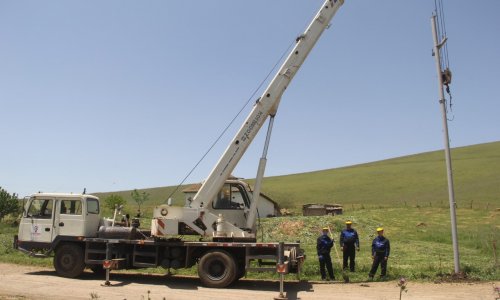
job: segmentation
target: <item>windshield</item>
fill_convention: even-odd
[[[42,218],[50,219],[52,217],[53,205],[53,199],[33,199],[27,212],[27,216],[29,217]]]

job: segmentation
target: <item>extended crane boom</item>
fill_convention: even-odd
[[[231,222],[225,222],[221,216],[217,216],[212,203],[227,181],[230,175],[269,116],[275,117],[282,95],[325,29],[330,27],[330,22],[337,11],[343,4],[345,0],[326,0],[321,7],[303,34],[296,39],[296,44],[262,95],[256,102],[251,112],[226,149],[224,153],[192,200],[189,206],[181,208],[162,206],[156,207],[153,217],[163,219],[171,223],[166,225],[172,228],[178,227],[178,222],[184,224],[200,234],[205,235],[212,233],[224,231],[224,236],[247,238],[255,237],[253,230],[255,218],[256,203],[260,195],[254,193],[251,207],[247,207],[250,211],[248,221],[243,225],[236,225],[235,218],[245,219],[235,216]],[[153,219],[152,232],[160,232],[164,222],[159,223]],[[178,233],[175,229],[168,232],[173,234]],[[221,223],[225,226],[215,229]],[[263,170],[259,170],[259,174],[263,174]]]
[[[328,27],[331,20],[340,6],[343,4],[344,0],[326,0],[304,33],[297,38],[297,43],[267,88],[259,99],[255,104],[253,109],[229,145],[220,159],[211,172],[194,198],[192,206],[197,208],[202,202],[204,207],[207,207],[215,196],[221,189],[225,181],[232,172],[266,120],[268,116],[275,115],[281,98],[285,90],[301,66],[323,32]]]

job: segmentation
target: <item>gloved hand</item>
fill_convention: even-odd
[[[324,259],[323,255],[318,255],[319,260],[321,261],[325,260]]]

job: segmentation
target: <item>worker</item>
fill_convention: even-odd
[[[322,280],[334,280],[335,278],[333,272],[333,268],[330,253],[330,251],[334,244],[334,240],[328,236],[329,228],[325,226],[322,230],[322,234],[317,240],[317,252],[319,260],[320,266],[320,271]],[[325,266],[328,272],[329,278],[326,277]]]
[[[359,243],[359,239],[358,234],[356,230],[352,228],[352,221],[348,219],[345,223],[346,227],[340,234],[340,245],[343,252],[343,269],[346,270],[348,266],[348,260],[349,262],[349,268],[351,272],[355,272],[355,252],[360,250]]]
[[[381,266],[381,273],[380,277],[385,278],[387,270],[387,261],[389,257],[390,251],[390,243],[388,239],[384,237],[384,229],[380,226],[377,230],[377,237],[373,240],[372,245],[372,256],[373,262],[372,267],[369,273],[370,280],[371,278],[372,280],[376,272],[380,263]]]

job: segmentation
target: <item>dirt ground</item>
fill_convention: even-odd
[[[213,289],[202,287],[198,278],[147,274],[111,274],[111,287],[102,286],[105,277],[86,272],[80,279],[70,279],[58,277],[53,270],[39,267],[21,266],[10,264],[0,264],[0,299],[149,299],[202,299],[206,300],[215,299],[234,299],[243,300],[272,299],[279,296],[279,283],[274,281],[250,280],[243,279],[230,288],[222,289]],[[399,289],[396,282],[374,282],[345,284],[340,282],[330,283],[308,282],[285,282],[285,289],[286,295],[290,300],[299,299],[375,299],[379,300],[388,299],[399,299]],[[428,299],[432,300],[443,299],[498,299],[495,290],[495,286],[500,287],[500,282],[465,283],[419,283],[409,282],[407,286],[408,292],[403,294],[402,299]]]

